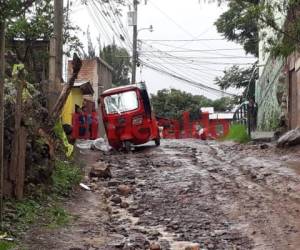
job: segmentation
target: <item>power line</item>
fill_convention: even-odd
[[[119,13],[115,13],[114,10],[115,9],[116,11],[117,7],[116,8],[115,4],[113,8],[112,2],[108,2],[109,6],[109,8],[107,8],[104,4],[104,8],[105,8],[112,23],[116,24],[116,28],[118,32],[119,32],[122,37],[121,40],[125,40],[124,41],[130,49],[132,46],[131,39],[129,38],[129,34],[127,30],[126,31],[122,22],[119,17]]]
[[[219,62],[207,61],[195,60],[198,64],[202,64],[217,65],[233,65],[231,66],[238,65],[253,65],[253,63],[249,62],[245,63],[231,62]],[[154,54],[154,58],[160,58],[171,59],[174,57],[166,56],[155,56]],[[196,59],[200,57],[182,57],[183,61],[185,59]],[[142,54],[141,56],[143,56]]]
[[[155,65],[157,67],[163,68],[164,71],[168,71],[171,72],[171,73],[179,76],[189,80],[192,81],[192,80],[185,76],[177,72],[181,72],[183,71],[182,67],[180,68],[176,66],[172,65],[176,70],[177,71],[174,71],[171,69],[163,65],[159,62],[153,62]],[[203,82],[203,78],[211,82],[212,80],[213,79],[209,79],[205,76],[201,75],[198,74],[200,70],[197,70],[197,73],[193,71],[188,72],[189,76],[193,76],[196,78],[200,77],[200,78]],[[167,63],[169,62],[164,59],[157,59],[159,60],[163,62],[163,63],[167,62]],[[186,73],[192,68],[185,68],[184,72],[186,72]],[[150,59],[148,56],[148,60],[152,60],[153,61],[151,57]],[[195,70],[194,68],[193,70]]]
[[[160,72],[160,73],[168,75],[176,79],[180,80],[189,84],[193,86],[201,89],[207,91],[211,91],[216,92],[220,94],[223,94],[231,96],[237,96],[237,95],[225,92],[211,87],[205,85],[199,82],[193,81],[177,75],[171,73],[160,69],[154,66],[148,64],[144,62],[143,61],[144,66],[145,66],[153,70]]]
[[[95,16],[93,11],[91,10],[93,9],[90,5],[86,5],[86,7],[92,19],[96,25],[99,30],[99,32],[101,32],[106,37],[107,41],[112,42],[112,38],[108,35],[108,33],[105,29],[101,22],[97,19],[97,16]]]
[[[231,48],[233,49],[227,48],[219,48],[217,49],[193,49],[177,50],[163,50],[155,51],[151,51],[150,52],[170,52],[168,53],[173,52],[205,52],[222,51],[239,51],[244,49]],[[142,51],[145,52],[149,52],[150,51],[146,51]]]
[[[149,0],[149,1],[151,4],[153,6],[168,19],[173,23],[180,29],[185,33],[190,36],[193,37],[195,36],[193,35],[182,26],[179,24],[172,18],[166,13],[162,10],[156,5],[152,2],[154,1]]]
[[[195,38],[193,39],[144,39],[141,41],[150,42],[191,42],[208,41],[228,41],[227,39],[223,38]],[[254,39],[256,38],[252,39],[247,39],[249,40],[253,40],[258,41],[258,39]]]
[[[255,58],[243,56],[222,56],[218,57],[214,56],[207,57],[209,56],[205,56],[197,55],[199,56],[194,55],[196,56],[182,56],[186,58],[191,58],[208,59],[213,59],[211,60],[220,59],[247,59],[252,60]],[[148,52],[141,51],[142,55],[148,55],[149,53],[153,55],[153,53],[157,53],[157,51],[152,52],[148,51]],[[171,51],[167,51],[165,52],[169,52]]]
[[[95,8],[93,8],[93,11],[97,11],[99,15],[100,14],[102,16],[106,23],[109,27],[118,40],[119,40],[120,44],[126,45],[124,46],[127,47],[127,45],[125,41],[124,41],[120,38],[120,34],[118,34],[118,31],[116,31],[112,24],[113,22],[111,24],[110,20],[108,20],[107,16],[102,12],[106,12],[105,11],[102,7],[102,5],[100,5],[101,9],[101,11],[98,4],[96,4],[94,0],[90,1],[92,2]],[[99,20],[99,16],[97,16],[98,21]],[[100,20],[99,22],[101,22]]]

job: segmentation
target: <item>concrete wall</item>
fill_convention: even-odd
[[[98,76],[99,74],[98,85],[99,87],[97,92],[99,96],[106,90],[110,88],[112,88],[112,74],[113,68],[100,58],[98,58]]]
[[[112,88],[112,74],[113,68],[100,58],[97,59],[98,63],[98,72],[99,80],[98,78],[97,100],[103,92],[104,91],[110,88]],[[98,107],[98,104],[96,100],[96,106],[98,111],[99,121],[99,132],[102,137],[105,137],[106,135],[105,128],[102,119],[102,114],[101,109],[102,108]]]

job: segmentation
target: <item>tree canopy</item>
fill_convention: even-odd
[[[126,49],[118,46],[114,43],[115,44],[105,46],[101,51],[100,53],[100,57],[113,67],[114,71],[113,72],[113,85],[116,86],[120,86],[129,84],[130,80],[128,75],[131,66],[129,53]]]
[[[227,2],[229,9],[224,13],[220,17],[215,23],[218,31],[223,34],[225,38],[243,45],[246,52],[258,56],[258,40],[263,38],[265,50],[270,52],[273,57],[286,57],[294,51],[299,51],[300,33],[299,17],[300,1],[296,0],[266,1],[252,0],[217,0],[218,3]],[[282,15],[284,20],[282,23],[281,20],[280,15]]]
[[[258,4],[259,0],[246,0],[242,1],[238,0],[231,0],[228,4],[228,10],[221,15],[215,23],[218,32],[224,35],[227,40],[236,42],[240,44],[244,47],[245,52],[253,55],[258,56],[258,40],[259,42],[258,33],[258,20],[253,13],[252,8]]]
[[[243,97],[247,99],[252,98],[254,98],[255,94],[255,83],[258,78],[257,62],[255,64],[249,67],[245,68],[236,65],[224,70],[224,75],[221,77],[216,77],[215,82],[222,90],[225,90],[231,87],[236,88],[238,89],[243,88],[245,89],[243,95]]]
[[[166,118],[171,119],[181,119],[183,111],[189,111],[191,116],[191,120],[195,120],[199,119],[200,112],[200,108],[205,107],[214,107],[216,111],[227,111],[232,109],[234,104],[232,98],[226,97],[213,101],[201,95],[193,95],[189,93],[175,89],[164,89],[158,91],[156,95],[151,94],[151,99],[154,110],[157,116]]]

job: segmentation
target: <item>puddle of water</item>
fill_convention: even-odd
[[[300,162],[298,161],[289,161],[291,162],[287,162],[288,167],[292,169],[298,174],[300,175]]]
[[[166,229],[161,226],[145,226],[137,225],[139,218],[134,217],[125,209],[117,209],[119,212],[120,217],[123,219],[127,219],[132,222],[131,223],[130,227],[133,229],[137,229],[143,231],[149,232],[154,230],[159,232],[161,235],[161,237],[159,237],[159,240],[164,240],[168,241],[172,250],[183,250],[187,247],[198,246],[200,245],[197,243],[188,242],[184,241],[176,241],[175,239],[176,235],[173,234],[166,231]]]

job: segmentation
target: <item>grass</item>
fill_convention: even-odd
[[[250,141],[251,139],[248,134],[246,126],[238,124],[235,124],[231,125],[228,135],[223,139],[228,140],[234,141],[240,143],[246,143]]]
[[[16,245],[15,243],[2,240],[0,240],[0,250],[7,250],[12,249],[17,246]]]
[[[68,196],[72,190],[74,186],[78,185],[83,177],[82,172],[78,166],[74,166],[68,162],[60,161],[56,161],[56,164],[55,169],[52,175],[53,187],[53,191],[58,195],[64,196]]]
[[[46,216],[47,216],[49,221],[46,227],[53,228],[51,229],[61,227],[69,224],[70,221],[72,217],[69,213],[58,204],[54,204],[54,205],[47,209],[46,212]]]
[[[32,224],[35,220],[38,213],[41,208],[41,206],[39,203],[39,202],[29,199],[27,200],[26,200],[19,202],[16,203],[16,218],[23,224]]]
[[[59,161],[57,159],[52,176],[52,185],[50,188],[51,192],[42,196],[39,193],[38,187],[36,187],[37,196],[33,195],[21,201],[7,200],[5,202],[5,208],[8,213],[5,213],[4,222],[4,226],[9,235],[17,236],[31,227],[31,225],[37,223],[42,226],[45,226],[49,228],[56,228],[67,225],[73,217],[62,207],[61,201],[66,197],[70,195],[75,185],[78,185],[82,178],[82,173],[79,167],[75,166],[69,162]],[[9,242],[0,241],[0,249],[9,249],[10,245]]]

